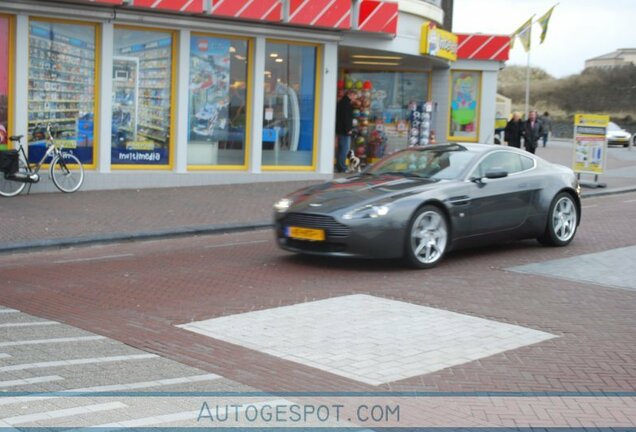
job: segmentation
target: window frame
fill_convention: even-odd
[[[474,165],[469,171],[467,177],[466,175],[465,181],[471,181],[471,179],[475,178],[475,173],[478,169],[480,164],[488,157],[494,154],[502,152],[505,153],[517,155],[519,157],[525,157],[533,161],[533,166],[527,169],[507,174],[509,175],[503,178],[514,176],[534,170],[537,166],[537,162],[536,158],[518,153],[518,152],[505,149],[498,149],[493,151],[488,152],[477,160]],[[498,178],[493,180],[499,180]]]
[[[483,71],[478,70],[460,69],[450,69],[450,77],[448,95],[447,125],[446,132],[447,141],[452,142],[461,142],[478,143],[480,135],[481,108],[481,104],[483,96]],[[452,115],[453,85],[453,78],[454,74],[460,74],[465,73],[477,74],[479,78],[477,86],[478,91],[478,95],[476,109],[476,118],[475,122],[476,126],[475,131],[475,137],[459,136],[455,136],[451,135]]]
[[[15,86],[14,81],[15,67],[15,45],[16,41],[15,28],[15,15],[0,13],[0,17],[8,20],[8,46],[7,79],[7,121],[6,125],[7,139],[6,148],[10,149],[14,148],[13,142],[8,139],[8,137],[13,135],[13,103],[15,99]]]
[[[147,31],[168,33],[172,36],[171,51],[171,69],[170,110],[170,118],[169,127],[170,127],[168,156],[169,160],[168,164],[157,165],[151,164],[118,164],[112,162],[112,155],[110,162],[111,169],[119,171],[123,170],[146,171],[173,171],[175,164],[176,146],[177,146],[175,129],[177,120],[176,117],[176,78],[178,62],[177,50],[179,45],[179,31],[174,29],[157,27],[151,27],[123,24],[115,24],[113,28],[113,50],[114,52],[115,35],[117,30]],[[109,115],[112,115],[112,106]]]
[[[283,39],[269,38],[265,38],[265,51],[261,54],[266,57],[267,47],[268,43],[293,45],[300,46],[311,46],[316,48],[315,76],[314,93],[314,124],[312,148],[312,165],[263,165],[261,156],[261,171],[316,171],[318,162],[319,131],[320,113],[322,85],[322,75],[321,75],[323,60],[324,45],[320,43],[287,40]],[[259,141],[262,149],[262,137]],[[262,123],[263,119],[258,120]]]
[[[247,50],[247,67],[245,108],[246,114],[244,149],[244,159],[242,165],[194,165],[187,162],[187,171],[247,171],[249,167],[249,163],[251,152],[251,136],[253,116],[252,103],[253,99],[251,91],[254,87],[254,72],[253,70],[255,41],[253,37],[238,35],[232,35],[216,33],[200,32],[192,32],[190,36],[190,42],[193,36],[213,37],[230,40],[234,39],[246,41],[248,45]],[[191,55],[191,51],[188,56],[188,65],[190,65]],[[189,105],[190,101],[188,99],[188,123],[189,121]],[[186,143],[186,150],[189,143],[189,137]]]
[[[31,44],[31,23],[34,22],[75,25],[88,26],[93,27],[94,33],[95,52],[94,65],[94,79],[93,86],[94,90],[93,113],[93,138],[92,163],[81,163],[85,170],[97,170],[100,144],[100,131],[101,117],[99,109],[100,96],[99,87],[101,80],[100,71],[101,73],[101,48],[102,24],[97,21],[87,21],[39,16],[29,16],[27,25],[28,29],[28,38],[27,45],[30,50]],[[31,60],[29,55],[27,66],[27,82],[30,74],[30,66]],[[27,108],[29,105],[28,88],[27,90]],[[27,136],[25,146],[28,148],[29,140]],[[46,163],[42,165],[46,169],[50,164]]]

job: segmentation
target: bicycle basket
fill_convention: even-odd
[[[17,150],[10,150],[6,151],[0,151],[0,172],[8,174],[13,174],[19,172],[19,154]]]

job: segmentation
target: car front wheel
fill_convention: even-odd
[[[425,206],[416,211],[411,220],[406,232],[407,236],[405,248],[405,260],[412,266],[416,268],[430,268],[436,265],[443,257],[447,248],[449,232],[448,223],[444,214],[436,206]]]
[[[542,244],[548,246],[565,246],[571,242],[575,235],[578,224],[578,212],[575,200],[570,194],[563,192],[555,197],[550,207],[548,219],[545,233],[537,240]]]

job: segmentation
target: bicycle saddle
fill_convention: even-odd
[[[17,141],[19,142],[23,136],[24,135],[18,135],[14,136],[10,136],[9,139],[11,141]]]

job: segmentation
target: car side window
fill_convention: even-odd
[[[480,177],[484,177],[488,171],[495,170],[505,170],[510,174],[522,171],[527,168],[523,168],[522,157],[516,153],[505,151],[498,151],[489,155],[483,160],[479,164],[477,168],[477,172]],[[533,164],[532,159],[530,162]]]
[[[534,161],[532,158],[524,156],[520,156],[522,167],[522,169],[523,171],[531,169],[534,167]]]

